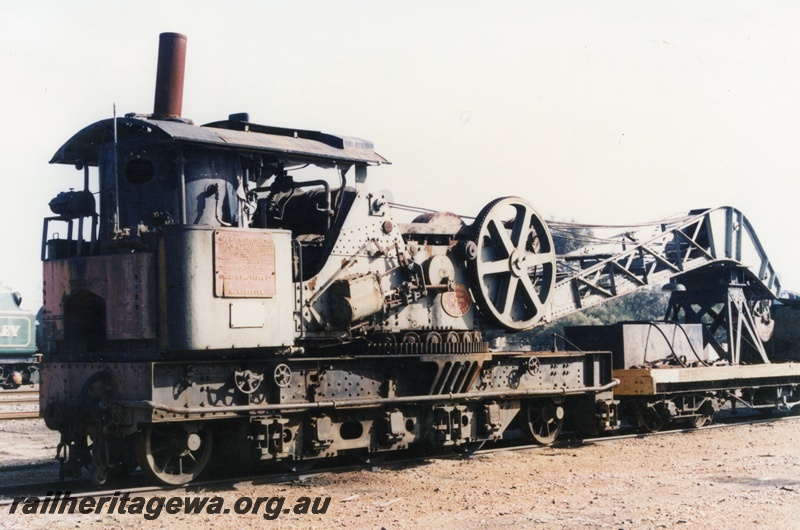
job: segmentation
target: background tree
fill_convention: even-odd
[[[527,331],[505,336],[509,345],[537,350],[550,350],[553,345],[553,334],[557,336],[559,345],[563,345],[564,327],[594,325],[604,325],[630,321],[644,321],[663,320],[665,316],[670,293],[661,291],[658,286],[637,291],[580,312],[565,316],[549,324]]]
[[[550,226],[551,234],[553,238],[555,250],[557,255],[564,255],[588,244],[592,243],[594,234],[592,228],[577,226],[562,226],[556,221],[551,219],[551,223],[556,226]],[[576,222],[573,218],[570,223],[575,224]]]

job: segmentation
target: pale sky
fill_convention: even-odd
[[[167,30],[188,35],[183,115],[200,125],[246,111],[253,122],[367,138],[394,164],[370,170],[371,187],[391,190],[397,202],[473,215],[496,196],[517,195],[528,199],[543,216],[592,223],[636,223],[699,207],[735,205],[751,220],[786,288],[800,290],[800,246],[796,244],[800,190],[800,2],[434,2],[199,2],[157,1],[115,2],[11,1],[0,1],[0,159],[3,175],[0,282],[22,292],[25,306],[35,311],[41,304],[40,246],[42,218],[50,214],[48,203],[59,191],[82,187],[81,173],[69,167],[47,165],[54,152],[78,130],[113,113],[152,113],[158,34]]]

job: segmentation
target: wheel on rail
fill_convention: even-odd
[[[468,261],[471,285],[479,308],[486,315],[507,329],[520,330],[529,328],[545,318],[547,305],[555,283],[556,256],[551,234],[543,220],[529,203],[518,197],[507,197],[493,200],[481,211],[474,224],[473,240],[477,248],[474,259]]]
[[[526,437],[541,445],[547,445],[551,444],[555,441],[563,426],[564,414],[564,409],[562,405],[559,401],[551,399],[531,399],[524,403],[521,411],[520,426]]]
[[[103,467],[94,467],[90,469],[90,479],[93,485],[97,486],[101,486],[105,484],[107,480],[108,476],[108,472],[107,468]]]
[[[701,414],[696,416],[689,418],[685,422],[689,428],[694,428],[698,429],[707,425],[711,424],[713,420],[713,416],[708,414]]]
[[[310,470],[317,464],[318,460],[316,459],[308,459],[304,460],[286,460],[282,462],[283,467],[290,472],[297,473],[301,473],[306,472]]]
[[[484,447],[486,440],[478,441],[464,443],[459,445],[454,448],[454,451],[459,454],[469,457],[471,456]]]
[[[644,402],[636,406],[636,418],[638,430],[643,433],[654,433],[659,431],[666,425],[667,421],[660,411],[656,404]]]
[[[368,465],[376,465],[382,463],[389,456],[389,452],[385,451],[381,452],[372,452],[360,453],[357,457],[358,461]]]
[[[213,442],[212,430],[208,427],[202,427],[196,430],[191,430],[179,424],[156,424],[148,426],[136,436],[136,455],[140,466],[146,474],[165,484],[180,485],[191,482],[204,470],[210,459]]]

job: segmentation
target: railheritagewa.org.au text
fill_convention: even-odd
[[[243,496],[238,498],[231,504],[219,496],[156,496],[150,497],[132,496],[128,493],[116,492],[112,495],[106,496],[73,497],[69,491],[63,492],[49,492],[43,497],[15,497],[9,507],[9,514],[37,515],[42,514],[126,514],[139,515],[148,520],[155,520],[165,514],[210,515],[239,514],[261,515],[264,519],[273,520],[283,515],[326,514],[331,501],[331,497],[300,497],[292,502],[285,497],[261,497]]]

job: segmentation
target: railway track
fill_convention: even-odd
[[[800,422],[800,416],[784,416],[768,418],[753,417],[738,421],[726,418],[720,422],[698,428],[682,428],[649,433],[631,433],[591,438],[567,438],[549,446],[534,444],[508,445],[501,442],[497,445],[464,453],[453,453],[421,455],[405,458],[388,459],[378,464],[359,462],[296,472],[275,472],[242,477],[223,477],[193,482],[187,485],[170,487],[151,483],[143,473],[137,473],[110,483],[101,491],[87,479],[42,482],[0,486],[0,507],[10,505],[15,497],[26,496],[41,496],[44,492],[69,491],[72,498],[112,496],[127,493],[133,495],[168,491],[179,492],[183,491],[190,492],[239,489],[252,486],[301,483],[324,474],[339,474],[365,470],[392,469],[419,466],[432,459],[460,459],[484,456],[503,451],[518,451],[572,448],[597,444],[611,443],[634,438],[645,438],[727,428],[737,428],[761,424],[784,422]],[[0,467],[0,476],[7,470],[19,470],[22,466]],[[55,471],[55,463],[31,463],[30,466],[53,466]]]
[[[0,391],[0,420],[36,419],[40,417],[39,412],[39,389],[36,387],[32,389],[30,388]],[[23,410],[18,410],[20,406]]]

